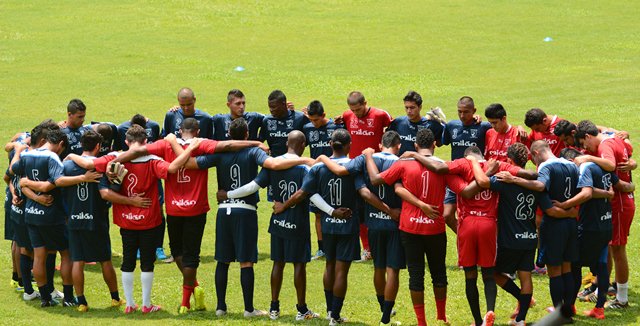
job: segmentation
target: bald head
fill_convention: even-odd
[[[550,151],[550,148],[548,143],[544,140],[536,140],[538,141],[534,141],[531,145],[531,151],[534,152],[534,151],[539,153],[547,151]]]
[[[552,152],[547,142],[543,140],[537,140],[532,143],[530,149],[531,154],[533,162],[537,165],[539,165],[544,162],[551,158],[555,157]]]
[[[194,92],[189,88],[181,88],[179,91],[177,96],[179,104],[185,115],[190,116],[195,113],[195,102],[196,100]]]
[[[292,152],[300,156],[304,151],[306,144],[306,137],[300,130],[294,130],[289,133],[287,141],[287,146],[290,153]]]
[[[188,98],[190,99],[195,98],[195,95],[193,91],[189,88],[181,88],[178,93],[178,99],[184,98]]]

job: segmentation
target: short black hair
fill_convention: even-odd
[[[229,136],[230,136],[232,140],[245,140],[246,135],[248,131],[248,127],[247,123],[244,118],[237,118],[233,120],[229,126]]]
[[[366,101],[365,97],[364,96],[360,91],[353,91],[349,93],[347,100],[348,105],[364,104]]]
[[[408,102],[412,102],[416,103],[419,107],[421,107],[423,102],[422,98],[420,94],[412,90],[405,95],[403,101]]]
[[[533,108],[529,110],[528,110],[525,115],[525,120],[524,122],[527,127],[531,128],[532,126],[542,124],[546,116],[545,112],[539,108]]]
[[[528,161],[529,155],[529,151],[525,144],[519,143],[514,143],[508,147],[507,152],[507,157],[511,159],[517,166],[524,168]]]
[[[560,151],[559,156],[562,158],[569,160],[573,160],[577,157],[584,155],[582,152],[573,148],[564,148]]]
[[[31,145],[36,146],[42,139],[46,139],[47,135],[50,130],[56,130],[60,129],[59,125],[55,121],[51,119],[46,119],[32,129],[31,134]]]
[[[199,122],[194,118],[191,117],[184,119],[180,125],[180,129],[184,131],[194,131],[198,129],[199,129]]]
[[[268,99],[269,102],[276,102],[285,103],[286,105],[287,100],[286,95],[280,90],[274,90],[269,94]]]
[[[47,142],[51,144],[58,144],[63,141],[63,147],[67,148],[68,146],[68,138],[66,134],[60,129],[58,128],[59,129],[49,130],[46,137]]]
[[[584,139],[587,134],[593,136],[597,136],[599,132],[599,131],[597,127],[594,123],[589,120],[583,120],[578,123],[576,130],[575,137],[577,139]]]
[[[382,137],[381,143],[384,148],[391,148],[401,143],[401,140],[399,135],[397,131],[389,130],[384,133]]]
[[[435,140],[435,137],[433,133],[430,129],[426,128],[418,130],[418,131],[416,135],[416,139],[415,143],[417,144],[419,148],[424,149],[429,149],[433,148]]]
[[[577,129],[576,125],[567,120],[560,120],[555,126],[553,131],[554,135],[559,136],[571,136],[573,131]]]
[[[86,107],[84,103],[79,99],[72,99],[68,104],[67,108],[67,112],[73,114],[77,113],[79,111],[84,112],[86,111]]]
[[[332,144],[332,149],[336,151],[341,151],[343,150],[345,146],[349,145],[351,142],[351,137],[349,133],[346,129],[340,128],[335,130],[332,134],[331,138]]]
[[[91,130],[86,130],[81,137],[80,141],[82,148],[83,151],[91,151],[95,148],[97,144],[101,144],[103,142],[103,138],[102,135],[95,131]]]
[[[146,128],[147,119],[142,115],[140,114],[135,114],[131,119],[131,121],[130,121],[132,125],[138,125],[142,127],[142,128]]]
[[[308,115],[313,116],[320,116],[324,114],[324,108],[321,102],[317,100],[313,100],[315,101],[310,102],[308,106],[307,111]]]
[[[96,128],[96,132],[102,137],[102,141],[106,141],[110,142],[113,138],[113,131],[112,126],[106,123],[100,123]]]
[[[229,91],[227,97],[227,102],[231,102],[234,98],[244,98],[245,96],[243,92],[241,90],[237,89],[233,89]]]
[[[463,96],[459,99],[458,104],[461,105],[462,105],[466,107],[470,107],[475,108],[475,106],[473,98],[469,96]]]
[[[507,116],[506,111],[503,106],[499,103],[493,103],[486,107],[485,112],[485,116],[489,119],[501,119]]]
[[[475,146],[470,146],[465,149],[464,154],[465,158],[468,155],[474,154],[476,155],[483,156],[483,154],[479,147]]]

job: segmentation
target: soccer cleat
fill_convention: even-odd
[[[524,320],[522,321],[516,321],[513,319],[507,323],[507,325],[512,326],[526,326],[526,322]]]
[[[532,272],[532,273],[540,275],[546,275],[547,273],[547,268],[545,267],[538,267],[537,264]]]
[[[124,311],[125,314],[130,314],[136,312],[139,308],[139,306],[137,304],[133,306],[126,306],[125,310]]]
[[[110,306],[113,307],[119,307],[127,303],[126,302],[126,301],[122,299],[118,300],[112,299],[111,302]]]
[[[315,254],[311,259],[311,260],[315,260],[320,259],[325,257],[325,253],[322,250],[318,250]]]
[[[485,315],[483,319],[483,326],[491,326],[494,324],[495,318],[495,313],[492,311],[488,311]]]
[[[87,312],[89,308],[88,307],[87,305],[81,304],[77,307],[78,312]]]
[[[595,318],[600,320],[605,319],[604,310],[604,308],[597,308],[597,307],[587,311],[583,311],[585,316]]]
[[[595,293],[595,290],[592,290],[591,287],[586,287],[579,293],[578,293],[577,297],[581,302],[585,302],[590,301],[587,297],[592,294]]]
[[[347,322],[347,319],[343,317],[341,317],[337,319],[332,318],[330,319],[329,326],[333,326],[345,323]]]
[[[605,304],[605,308],[610,309],[624,309],[629,307],[629,306],[628,302],[620,302],[617,298],[609,301]]]
[[[437,319],[436,321],[436,325],[450,326],[450,322],[447,317],[445,320]]]
[[[309,320],[320,317],[319,314],[315,313],[310,310],[307,310],[307,312],[303,314],[302,315],[299,311],[297,314],[295,318],[296,321],[300,321]]]
[[[218,309],[217,308],[216,313],[215,311],[217,317],[221,317],[227,314],[227,311],[226,310]]]
[[[245,310],[243,315],[245,318],[260,317],[268,315],[269,314],[265,311],[259,310],[260,309],[255,309],[251,312],[249,312]]]
[[[35,298],[40,298],[40,293],[37,291],[33,291],[32,294],[23,293],[23,300],[26,301],[31,301],[37,299]]]
[[[269,318],[272,320],[277,320],[280,316],[280,312],[277,310],[273,310],[269,311]]]
[[[191,310],[188,307],[184,306],[180,306],[178,312],[178,314],[182,315],[186,314]]]
[[[519,303],[518,303],[516,308],[513,313],[512,313],[510,317],[511,319],[515,319],[517,316],[519,312],[520,307]],[[529,306],[530,308],[535,306],[536,305],[536,301],[534,297],[532,297],[530,301],[530,305]]]
[[[172,263],[176,260],[172,257],[174,256],[171,256],[171,255],[166,258],[167,259],[162,260],[162,262],[167,263]]]
[[[325,318],[327,320],[331,320],[331,311],[327,311],[327,314]]]
[[[609,296],[616,296],[617,294],[617,289],[613,286],[609,286],[607,294]]]
[[[60,303],[57,300],[53,299],[46,301],[42,301],[41,303],[41,307],[50,307],[58,305]]]
[[[168,258],[164,252],[163,247],[162,249],[161,247],[156,249],[156,258],[159,260],[164,260]]]
[[[137,260],[140,260],[140,251],[138,248],[136,256]]]
[[[143,314],[145,314],[157,312],[161,310],[161,306],[152,304],[152,305],[148,307],[144,306],[143,305],[142,310],[141,308]]]
[[[64,294],[61,292],[55,289],[51,292],[51,295],[52,299],[56,299],[56,300],[60,299],[64,299]]]
[[[77,306],[77,302],[76,302],[75,298],[71,301],[63,301],[63,307],[75,307]]]
[[[372,259],[372,255],[370,251],[365,249],[362,252],[361,257],[361,261],[364,262]]]
[[[379,325],[382,326],[398,326],[402,325],[402,323],[398,321],[390,321],[389,323],[385,323],[381,322],[380,323]]]
[[[195,286],[193,294],[194,298],[194,303],[193,310],[198,311],[202,311],[206,310],[205,301],[205,292],[203,288],[199,286]]]

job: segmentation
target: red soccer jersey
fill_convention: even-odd
[[[518,129],[511,126],[510,125],[505,133],[499,133],[494,128],[487,130],[485,138],[485,151],[484,155],[487,160],[492,158],[503,162],[507,162],[507,150],[510,145],[515,143],[519,141]]]
[[[610,137],[603,140],[598,147],[598,156],[608,160],[616,164],[628,161],[631,147],[623,140],[617,137]],[[614,211],[623,207],[630,207],[634,205],[634,198],[633,193],[624,193],[616,191],[615,195],[611,202]],[[631,182],[631,173],[627,171],[621,171],[617,169],[615,172],[619,179],[626,182]]]
[[[457,202],[458,218],[463,219],[470,216],[486,217],[496,219],[497,217],[497,210],[499,197],[497,192],[486,189],[475,195],[474,198],[466,199],[461,196],[457,196]],[[458,175],[462,178],[452,180],[453,185],[449,186],[452,191],[458,194],[471,182],[475,179],[473,175],[472,166],[470,162],[465,158],[461,158],[447,163],[449,169],[449,173],[453,175]],[[513,175],[516,175],[520,168],[503,162],[499,162],[499,171],[507,171]],[[485,161],[479,163],[486,172],[487,167]]]
[[[372,107],[370,107],[366,115],[361,118],[356,117],[352,111],[348,110],[343,113],[344,125],[351,135],[352,141],[349,156],[350,158],[354,158],[360,155],[365,148],[372,148],[379,152],[379,144],[382,138],[385,128],[390,125],[392,118],[386,111]]]
[[[207,194],[208,174],[207,170],[181,168],[177,173],[168,175],[165,182],[165,202],[167,214],[171,216],[196,216],[208,212],[210,208]],[[172,149],[170,143],[161,140],[145,146],[149,154],[158,156],[162,158],[167,162],[171,162],[177,158],[176,154]],[[211,154],[215,152],[217,141],[211,140],[203,140],[197,149],[190,154],[193,156],[198,156],[204,154]],[[182,147],[186,148],[190,142],[179,139],[178,140]]]
[[[94,168],[95,170],[100,173],[105,173],[108,163],[115,159],[119,153],[115,152],[112,152],[108,154],[94,159],[93,158]]]
[[[159,179],[166,179],[169,164],[158,157],[151,155],[147,155],[124,164],[128,172],[123,181],[119,193],[125,196],[130,197],[144,193],[144,197],[153,199],[150,207],[146,208],[141,208],[128,205],[116,204],[113,205],[113,215],[114,223],[124,229],[137,230],[144,230],[153,228],[161,224],[162,220],[159,201],[156,199],[159,197],[158,188],[158,183]]]
[[[564,142],[560,141],[558,137],[553,133],[556,126],[558,122],[562,120],[557,116],[553,116],[551,122],[550,126],[548,130],[544,132],[537,132],[532,130],[528,137],[528,146],[530,147],[531,143],[537,140],[545,140],[549,144],[550,148],[555,156],[559,156],[560,151],[565,147]]]
[[[391,185],[400,179],[405,188],[422,201],[430,205],[438,206],[440,214],[438,218],[434,219],[424,216],[422,210],[406,201],[402,201],[402,206],[399,225],[399,229],[412,234],[431,235],[445,232],[445,222],[442,216],[445,187],[448,183],[447,177],[432,172],[415,160],[399,160],[388,169],[380,174],[386,184]]]

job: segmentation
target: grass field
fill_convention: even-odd
[[[524,111],[535,106],[573,121],[588,118],[599,124],[629,131],[633,141],[640,138],[638,91],[640,87],[640,25],[636,18],[640,3],[603,1],[453,1],[245,1],[17,1],[0,1],[0,139],[8,139],[16,132],[30,129],[44,118],[65,119],[65,106],[71,98],[80,97],[88,106],[87,119],[120,123],[139,112],[161,123],[166,109],[176,104],[175,93],[183,85],[195,89],[199,107],[212,114],[226,112],[225,101],[227,90],[240,87],[247,96],[248,110],[268,113],[266,97],[272,89],[282,89],[298,107],[319,98],[332,115],[346,110],[346,94],[353,89],[362,90],[371,105],[387,109],[394,116],[403,115],[402,96],[412,89],[422,93],[426,107],[441,106],[449,118],[455,117],[455,103],[461,95],[473,96],[481,114],[488,103],[504,103],[512,123],[523,124]],[[34,303],[25,303],[8,286],[11,266],[8,241],[0,249],[1,263],[0,324],[111,324],[115,322],[139,323],[244,325],[238,266],[232,265],[228,297],[230,316],[217,320],[213,311],[177,316],[177,308],[181,295],[181,278],[175,265],[157,264],[153,300],[166,310],[151,316],[126,316],[107,307],[109,298],[97,266],[87,268],[86,295],[92,310],[83,316],[71,309],[55,308],[42,310]],[[343,313],[354,324],[375,324],[380,320],[372,283],[372,264],[354,264],[350,274],[350,285]],[[623,312],[608,312],[604,322],[577,318],[579,324],[631,325],[640,323],[640,273],[638,224],[634,223],[628,251],[631,263],[630,308]],[[464,293],[463,273],[456,268],[455,237],[449,233],[449,284],[448,315],[453,325],[467,325],[472,321]],[[260,261],[256,267],[255,307],[268,310],[270,299],[269,235],[265,232],[271,205],[260,203]],[[215,308],[213,277],[214,216],[211,212],[204,237],[199,280],[208,291],[207,306]],[[308,264],[308,304],[311,309],[323,313],[322,261]],[[293,324],[295,313],[292,271],[287,267],[281,299],[283,317],[278,322],[251,320],[256,324]],[[410,325],[416,323],[410,303],[406,271],[401,274],[401,289],[396,303],[397,320]],[[535,277],[534,294],[539,304],[530,310],[528,321],[540,319],[550,302],[547,277]],[[516,302],[500,290],[496,309],[498,324],[505,324]],[[435,303],[427,294],[427,321],[435,321]],[[116,226],[112,228],[113,251],[122,251]],[[442,147],[436,154],[447,159],[450,149]],[[140,281],[136,280],[136,298],[140,298]],[[578,311],[592,307],[580,302]],[[120,257],[114,256],[115,267],[120,266]],[[247,70],[236,72],[234,67],[243,66]],[[8,162],[1,160],[0,168],[4,170]],[[323,319],[310,324],[327,324]]]

